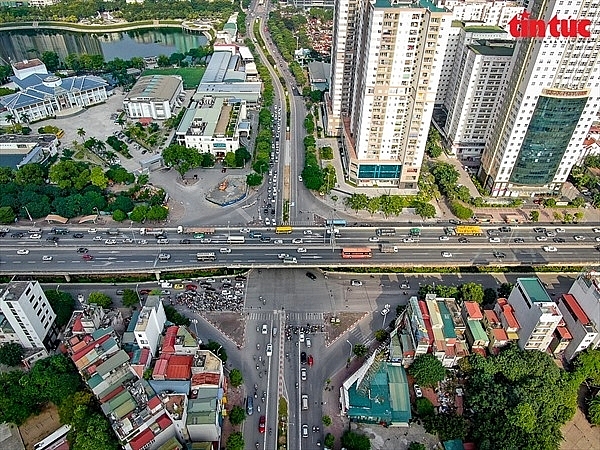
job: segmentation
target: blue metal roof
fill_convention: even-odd
[[[0,104],[9,109],[18,109],[25,106],[36,104],[55,97],[55,96],[71,92],[84,92],[95,88],[106,87],[108,86],[107,82],[100,77],[89,75],[61,78],[61,85],[56,87],[44,85],[43,80],[54,75],[51,74],[33,74],[21,80],[14,77],[11,78],[13,82],[19,86],[21,90],[17,93],[5,96],[0,98]]]

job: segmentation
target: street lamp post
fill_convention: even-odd
[[[199,340],[198,335],[197,325],[198,321],[197,319],[191,319],[190,321],[194,326],[196,337],[197,340]]]
[[[350,345],[350,351],[348,360],[349,359],[352,357],[353,344],[348,340],[345,341]]]

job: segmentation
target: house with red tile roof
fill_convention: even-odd
[[[573,294],[568,293],[560,296],[557,302],[559,310],[561,311],[566,327],[570,333],[571,339],[564,348],[564,358],[568,361],[572,360],[579,352],[593,346],[594,341],[598,338],[598,331],[596,327]]]

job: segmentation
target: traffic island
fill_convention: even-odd
[[[220,181],[218,185],[210,189],[205,198],[210,202],[223,207],[236,203],[242,200],[246,197],[248,189],[245,176],[227,176]]]

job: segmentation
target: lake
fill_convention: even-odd
[[[23,30],[0,32],[0,56],[3,60],[2,64],[41,56],[44,51],[55,51],[62,61],[68,54],[102,54],[106,62],[118,58],[128,60],[135,56],[143,57],[163,55],[169,56],[175,52],[184,53],[191,49],[206,45],[207,39],[204,35],[187,33],[175,28],[153,28],[122,32],[116,32],[103,34],[79,33],[56,30],[35,31]]]

